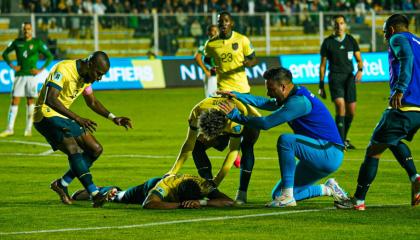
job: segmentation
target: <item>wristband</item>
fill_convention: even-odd
[[[363,68],[358,68],[358,71],[363,72]]]
[[[208,202],[207,200],[199,200],[200,206],[206,206]]]
[[[324,81],[320,81],[319,84],[319,89],[324,89]]]
[[[106,117],[110,120],[112,120],[117,117],[112,113],[109,113],[108,117]]]

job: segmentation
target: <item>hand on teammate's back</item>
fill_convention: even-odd
[[[125,117],[117,117],[113,119],[114,123],[119,126],[122,126],[126,128],[127,131],[129,127],[131,130],[132,128],[131,120],[129,118]]]

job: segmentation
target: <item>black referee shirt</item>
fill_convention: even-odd
[[[320,53],[322,57],[326,57],[328,61],[329,69],[330,72],[343,73],[350,73],[354,71],[352,59],[353,59],[354,52],[360,51],[358,44],[354,38],[350,34],[346,34],[343,41],[340,42],[337,40],[335,35],[331,35],[325,39],[322,44]]]

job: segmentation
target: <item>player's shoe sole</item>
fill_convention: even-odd
[[[59,195],[61,202],[67,205],[73,204],[71,203],[73,202],[72,200],[68,194],[67,189],[66,187],[61,187],[59,183],[60,179],[57,179],[51,183],[50,188]]]
[[[266,207],[273,208],[274,208],[293,207],[297,205],[295,200],[293,197],[289,197],[287,196],[283,195],[266,204]]]

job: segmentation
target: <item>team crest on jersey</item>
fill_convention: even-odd
[[[232,49],[235,50],[237,50],[239,45],[237,44],[239,43],[233,43],[232,45]]]

